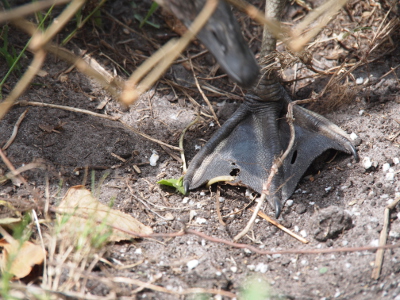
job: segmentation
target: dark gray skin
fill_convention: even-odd
[[[287,148],[290,138],[290,130],[285,118],[288,105],[292,100],[280,83],[277,74],[272,71],[259,76],[257,83],[245,97],[244,102],[234,114],[212,137],[191,162],[183,181],[185,192],[196,188],[216,177],[223,176],[233,176],[234,180],[229,183],[248,186],[257,192],[261,193],[275,159],[281,155]],[[293,110],[295,133],[294,145],[279,171],[274,177],[267,198],[269,202],[275,210],[275,214],[278,219],[282,209],[282,205],[291,195],[295,189],[298,182],[314,159],[329,149],[335,149],[353,155],[358,162],[358,155],[346,133],[337,126],[325,118],[313,112],[298,106],[294,106]],[[265,57],[276,49],[276,39],[264,28],[262,47],[259,62],[261,66],[266,66]],[[280,0],[267,0],[266,5],[266,16],[278,19],[284,2]]]
[[[259,67],[253,55],[242,35],[239,25],[234,17],[230,8],[225,2],[220,0],[215,11],[203,28],[198,34],[197,37],[208,49],[213,55],[222,68],[230,78],[243,87],[247,87],[254,83],[259,74]],[[205,4],[205,0],[159,0],[160,3],[167,8],[188,27],[190,26]]]

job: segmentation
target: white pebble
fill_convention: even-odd
[[[294,231],[297,232],[299,232],[299,228],[296,224],[294,227]]]
[[[237,271],[237,267],[235,266],[231,267],[230,270],[234,273],[238,272]]]
[[[182,199],[182,203],[184,204],[188,203],[189,199],[189,197],[185,197]]]
[[[307,238],[307,234],[306,230],[301,230],[300,233],[301,236],[305,238],[306,236]]]
[[[201,148],[201,146],[197,145],[193,146],[195,147],[195,150],[200,150]]]
[[[268,265],[267,265],[263,263],[259,263],[256,267],[255,270],[256,272],[265,273],[268,271]]]
[[[159,160],[159,156],[156,151],[153,151],[153,152],[149,160],[150,165],[152,166],[156,166],[157,164],[158,158]]]
[[[200,196],[205,196],[205,192],[200,192]]]
[[[222,203],[226,200],[225,199],[224,197],[219,197],[219,202]]]
[[[347,246],[348,245],[348,241],[344,240],[343,242],[342,240],[342,246]]]
[[[141,248],[137,248],[134,253],[137,254],[142,254],[142,249]]]
[[[215,125],[214,122],[210,122],[209,126],[212,127],[216,126]]]
[[[341,293],[340,291],[337,291],[334,296],[334,298],[336,298],[340,297]]]
[[[371,168],[372,164],[371,159],[368,157],[364,157],[363,160],[363,165],[365,169],[367,169]]]
[[[188,270],[191,270],[195,268],[199,265],[199,261],[197,260],[192,260],[188,262],[187,263]]]
[[[356,135],[353,131],[350,135],[350,137],[353,141],[357,139],[358,138],[357,133]]]
[[[252,271],[254,271],[256,267],[255,265],[247,265],[247,268]]]
[[[393,159],[394,164],[399,164],[400,162],[399,158],[396,157],[394,158]]]
[[[393,172],[389,172],[387,173],[386,174],[385,179],[388,181],[394,181],[395,173]]]
[[[383,172],[385,172],[389,170],[390,168],[390,164],[388,163],[384,163],[386,164],[383,164],[382,168]]]
[[[375,247],[379,246],[379,240],[377,239],[375,239],[370,242],[370,246]]]
[[[331,185],[330,187],[325,188],[326,193],[327,193],[332,189]]]
[[[303,265],[308,265],[308,261],[304,259],[303,261],[302,259],[300,263]]]
[[[352,267],[352,264],[348,263],[347,264],[346,262],[345,267],[349,269],[350,268]]]
[[[286,202],[286,206],[289,207],[291,207],[293,205],[294,201],[290,199],[289,198]]]
[[[207,220],[205,218],[197,217],[196,219],[196,223],[201,225],[202,224],[207,224]]]
[[[272,258],[280,258],[281,256],[281,254],[277,253],[278,254],[274,254],[273,253]]]
[[[359,113],[360,117],[361,116],[364,114],[364,110],[360,110]]]
[[[400,233],[399,232],[391,231],[390,230],[389,235],[390,237],[398,239],[399,237],[400,239]]]
[[[356,79],[356,84],[359,85],[363,84],[364,80],[362,77],[360,77]]]

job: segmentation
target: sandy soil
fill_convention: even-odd
[[[352,157],[338,153],[330,153],[310,169],[287,204],[280,219],[283,224],[310,241],[306,246],[262,219],[257,220],[251,232],[240,241],[264,250],[311,249],[376,246],[383,223],[384,208],[400,195],[400,100],[399,91],[400,63],[399,30],[391,32],[389,37],[373,41],[380,24],[396,18],[395,12],[390,13],[387,20],[382,20],[389,8],[384,0],[376,7],[361,1],[353,1],[322,33],[310,50],[313,67],[331,74],[321,74],[286,85],[295,99],[310,98],[312,91],[320,93],[336,71],[330,69],[343,63],[348,71],[353,63],[364,62],[330,89],[313,107],[355,137],[361,161],[357,164]],[[15,140],[5,153],[16,168],[34,161],[42,163],[43,168],[23,173],[30,187],[43,194],[48,180],[51,194],[63,195],[69,186],[86,183],[90,189],[90,179],[85,181],[85,167],[95,171],[95,183],[108,174],[100,189],[102,202],[108,203],[114,198],[115,208],[130,214],[159,233],[175,232],[186,226],[211,236],[230,240],[244,227],[251,215],[249,208],[244,209],[252,200],[246,196],[246,189],[224,185],[210,191],[203,188],[184,196],[156,184],[159,179],[181,177],[181,164],[160,146],[128,130],[118,122],[59,109],[15,106],[0,123],[0,146],[7,141],[20,114],[29,109]],[[176,238],[138,240],[110,245],[104,257],[116,266],[141,262],[136,267],[120,270],[103,264],[92,272],[99,277],[118,276],[150,281],[167,288],[177,290],[191,287],[218,288],[237,293],[246,285],[246,280],[254,275],[269,282],[273,299],[400,299],[400,252],[398,248],[386,250],[381,277],[377,280],[371,280],[375,251],[340,252],[325,254],[286,254],[260,255],[253,252],[205,240],[197,236],[187,234]],[[125,109],[113,99],[98,85],[75,70],[66,73],[69,66],[50,55],[43,69],[48,75],[36,78],[21,100],[49,103],[85,109],[104,114],[119,116],[127,124],[161,141],[177,146],[180,133],[196,116],[197,107],[181,90],[188,92],[206,112],[206,106],[193,83],[193,76],[186,63],[174,65],[165,77],[133,106]],[[109,70],[125,76],[109,57],[130,72],[157,49],[144,36],[159,44],[176,35],[165,26],[159,11],[151,19],[163,27],[158,30],[146,26],[141,30],[133,18],[132,7],[125,2],[119,1],[106,8],[113,16],[131,25],[138,33],[127,32],[109,18],[104,18],[104,32],[88,24],[68,46],[70,50],[84,49]],[[207,83],[233,93],[236,97],[220,96],[207,92],[222,123],[240,102],[241,91],[225,78],[216,80],[199,80],[203,84]],[[205,117],[186,134],[185,148],[189,161],[217,127],[210,118]],[[118,297],[135,296],[139,299],[176,299],[180,297],[145,289],[133,295],[135,287],[121,284],[114,286]],[[0,196],[6,199],[31,199],[30,189],[9,182],[0,187]],[[283,80],[292,81],[294,73],[299,78],[315,73],[297,60],[286,66]],[[240,22],[246,25],[245,36],[251,40],[251,48],[257,52],[261,29],[241,14]],[[199,78],[213,74],[213,60],[207,53],[194,61]],[[398,243],[400,238],[400,213],[395,209],[392,214],[388,245]],[[111,289],[98,281],[88,281],[88,288],[92,294],[105,296]],[[25,43],[26,37],[13,28],[12,44],[19,46]],[[288,11],[289,21],[304,13],[303,9],[293,5]],[[7,96],[18,77],[15,73],[3,89],[3,94]],[[225,225],[220,224],[216,211],[215,200],[220,202]],[[154,150],[160,157],[155,168],[147,163]],[[192,55],[202,51],[202,45],[193,44],[185,55]],[[133,12],[145,15],[149,6],[145,3]],[[1,57],[0,75],[4,76],[8,68]],[[351,34],[339,42],[334,37],[346,31]],[[177,81],[181,87],[170,85],[168,80]],[[104,101],[108,101],[103,109],[95,108]],[[21,62],[28,66],[31,54]],[[273,217],[270,207],[266,206],[264,211]],[[139,166],[141,173],[134,172],[133,164]],[[51,204],[56,205],[60,197],[54,197]],[[0,162],[0,168],[6,172],[6,166]],[[61,35],[66,35],[71,28],[67,28]],[[368,158],[373,164],[368,167]]]

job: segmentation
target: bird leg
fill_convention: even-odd
[[[292,100],[280,83],[274,71],[261,75],[258,82],[245,97],[244,102],[238,109],[211,138],[195,157],[190,164],[183,183],[186,191],[196,188],[216,177],[225,176],[231,176],[230,184],[245,185],[260,193],[263,193],[263,185],[267,180],[274,162],[287,148],[290,138],[290,128],[285,118],[288,107]],[[291,195],[295,189],[298,182],[314,159],[330,148],[350,154],[358,160],[357,152],[345,132],[323,116],[294,104],[293,109],[294,143],[287,156],[270,183],[267,199],[275,210],[276,218],[280,214],[282,205]],[[264,30],[261,65],[265,56],[275,49],[276,40]],[[266,13],[267,17],[277,17],[283,1],[267,1]]]

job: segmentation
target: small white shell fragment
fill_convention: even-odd
[[[256,266],[254,265],[247,265],[247,268],[252,271],[255,270]]]
[[[195,150],[200,150],[201,148],[201,146],[197,145],[195,145]]]
[[[306,236],[307,238],[307,234],[306,230],[301,230],[300,233],[301,236],[305,238]]]
[[[207,224],[207,220],[205,218],[197,217],[196,219],[196,223],[199,224]]]
[[[396,165],[400,163],[400,161],[398,157],[397,157],[393,158],[394,165],[395,163]]]
[[[357,139],[358,137],[356,133],[352,132],[350,135],[351,140],[353,140],[353,141]]]
[[[370,158],[368,157],[364,157],[363,160],[363,165],[365,169],[367,169],[371,168],[372,164],[372,162]]]
[[[158,153],[155,151],[154,150],[149,160],[149,162],[151,166],[156,166],[157,164],[157,160],[158,162],[159,157]]]
[[[377,239],[375,239],[370,242],[370,246],[375,247],[379,246],[379,240]]]
[[[265,273],[268,271],[268,265],[267,265],[263,263],[259,263],[255,268],[255,270],[256,272]]]
[[[361,116],[364,114],[364,110],[360,110],[359,113],[360,117]]]
[[[390,172],[386,173],[385,179],[388,181],[394,181],[395,175],[395,173],[393,172],[388,171]]]
[[[189,199],[189,197],[185,197],[182,199],[182,203],[184,204],[188,203]]]
[[[362,77],[360,77],[356,79],[356,84],[359,85],[363,84],[364,80]]]
[[[293,205],[294,201],[290,199],[289,198],[286,202],[286,206],[289,207],[291,207]]]
[[[197,260],[192,260],[188,262],[187,263],[188,270],[191,270],[195,268],[199,265],[199,261]]]
[[[384,172],[385,172],[389,170],[390,168],[390,164],[389,163],[385,163],[384,165],[383,163],[382,170]]]
[[[134,253],[137,254],[142,254],[142,249],[141,248],[137,248]]]
[[[236,266],[233,266],[229,269],[234,273],[236,273],[238,269]]]
[[[326,193],[327,193],[333,188],[330,186],[325,188]]]
[[[206,195],[205,192],[200,192],[200,196],[205,196]]]
[[[214,122],[210,122],[209,126],[212,127],[216,126],[215,125]]]
[[[224,197],[219,197],[219,202],[222,203],[226,200],[225,199]]]
[[[197,214],[198,213],[194,210],[190,210],[189,217],[189,221],[191,221]]]

